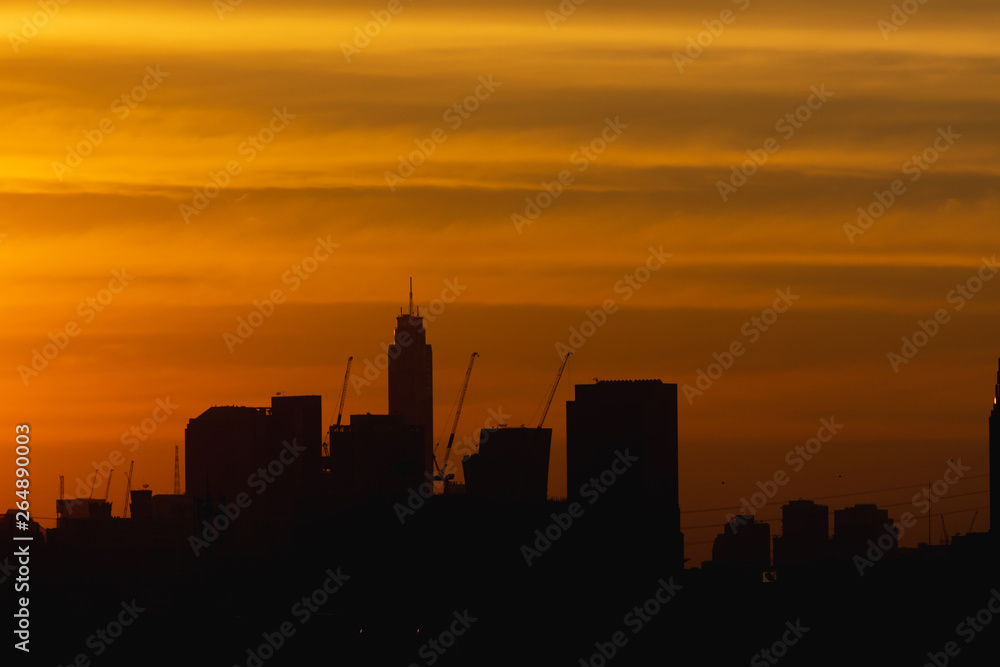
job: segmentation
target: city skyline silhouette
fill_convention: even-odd
[[[1000,458],[1000,262],[997,258],[997,6],[980,0],[805,3],[523,0],[461,4],[453,0],[254,0],[173,0],[136,5],[33,0],[0,10],[6,131],[0,158],[0,269],[9,287],[2,304],[2,420],[8,430],[0,567],[13,664],[361,664],[666,664],[989,664],[997,653],[996,495],[990,480]],[[32,656],[15,645],[30,634]]]

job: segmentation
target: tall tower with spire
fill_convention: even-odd
[[[990,531],[994,545],[1000,545],[1000,405],[1000,370],[998,370],[994,396],[994,402],[989,421],[990,508]]]
[[[414,310],[411,277],[410,282],[409,312],[398,315],[393,344],[388,351],[388,406],[389,414],[402,416],[406,425],[422,425],[424,432],[424,471],[433,474],[433,406],[432,351],[431,346],[427,344],[423,318],[419,316],[419,310]]]

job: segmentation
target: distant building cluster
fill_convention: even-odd
[[[481,429],[479,450],[461,460],[465,483],[455,483],[446,464],[436,458],[433,437],[433,358],[422,316],[413,307],[411,287],[410,308],[397,317],[393,346],[388,348],[388,414],[355,414],[343,425],[340,417],[324,433],[321,396],[273,396],[269,407],[214,406],[188,422],[185,434],[185,492],[159,496],[144,488],[128,493],[131,529],[115,528],[109,499],[58,499],[57,527],[52,536],[57,544],[92,538],[96,532],[123,531],[156,541],[157,527],[170,526],[199,534],[199,526],[210,526],[226,506],[246,509],[266,491],[267,495],[240,523],[247,530],[274,528],[353,503],[393,504],[418,489],[440,489],[449,502],[547,503],[552,430],[540,425]],[[568,501],[584,508],[600,503],[600,512],[616,530],[632,529],[642,532],[674,569],[685,564],[679,497],[677,385],[654,380],[620,380],[575,386],[575,398],[566,403]],[[834,510],[831,536],[829,508],[809,500],[795,500],[782,505],[781,534],[772,537],[770,525],[747,513],[735,516],[714,539],[708,570],[770,572],[861,558],[909,558],[912,550],[899,548],[899,531],[888,511],[869,503]],[[1000,371],[989,425],[991,473],[1000,460]],[[991,496],[992,516],[1000,516],[997,494]],[[459,405],[473,367],[471,361]]]
[[[393,345],[388,348],[388,414],[351,414],[349,423],[331,425],[324,434],[321,396],[273,396],[269,407],[213,406],[188,422],[185,433],[184,495],[154,495],[147,489],[130,491],[130,523],[148,524],[172,521],[188,529],[211,524],[222,508],[248,506],[266,491],[266,496],[238,520],[243,529],[271,528],[348,503],[391,503],[434,481],[453,502],[547,503],[552,430],[541,426],[500,426],[481,430],[478,451],[453,464],[462,466],[464,483],[455,483],[435,455],[433,436],[433,359],[422,316],[414,310],[411,290],[410,309],[397,317]],[[679,523],[677,385],[654,380],[621,380],[576,386],[575,400],[567,402],[567,468],[569,499],[587,506],[600,499],[600,513],[608,517],[628,517],[636,521],[648,511],[656,511],[655,542],[675,569],[684,566],[684,542]],[[81,531],[94,531],[94,523],[114,524],[109,500],[59,499],[57,530],[67,538]]]

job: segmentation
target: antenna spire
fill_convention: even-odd
[[[412,317],[414,314],[413,300],[412,283],[412,277],[410,277],[409,303],[409,315]]]

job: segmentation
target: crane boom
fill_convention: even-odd
[[[337,419],[337,426],[340,426],[341,422],[346,398],[346,394],[349,380],[353,356],[349,356],[342,389]]]
[[[447,484],[446,470],[455,435],[456,433],[464,400],[469,383],[475,358],[480,355],[473,351],[460,393],[456,409],[456,413],[453,427],[450,433],[443,464],[439,469],[439,475],[434,479],[439,479],[443,481]]]
[[[110,469],[108,475],[105,496],[104,498],[106,502],[109,497],[110,488],[112,476],[114,469]]]
[[[568,357],[573,353],[571,352],[567,352],[558,371],[540,419],[538,426],[538,428],[542,428],[545,419],[554,397],[562,374],[568,361]]]
[[[131,486],[134,464],[134,460],[130,462],[130,467],[127,476],[127,483],[124,508],[122,516],[124,518],[128,517]]]

